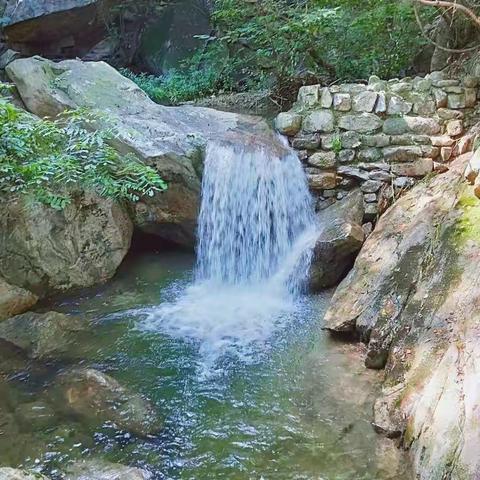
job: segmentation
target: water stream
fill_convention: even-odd
[[[361,347],[333,342],[320,328],[332,292],[312,296],[302,292],[315,233],[310,197],[298,159],[285,150],[280,156],[260,147],[253,149],[221,144],[208,149],[205,167],[197,260],[189,253],[170,251],[131,254],[114,279],[106,285],[44,303],[41,308],[80,315],[92,323],[91,333],[73,346],[67,358],[42,364],[26,363],[14,356],[0,355],[0,371],[7,372],[8,384],[0,380],[0,465],[25,466],[61,479],[63,466],[76,459],[97,458],[146,468],[155,479],[188,480],[261,480],[381,480],[410,478],[398,449],[372,432],[371,409],[382,373],[364,370],[358,358]],[[149,398],[164,420],[160,434],[140,438],[109,425],[92,426],[55,412],[43,422],[22,423],[21,411],[41,399],[57,374],[72,365],[89,366],[108,373],[128,388]]]

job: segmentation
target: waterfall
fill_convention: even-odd
[[[147,328],[162,331],[177,338],[188,339],[198,342],[202,351],[215,358],[227,352],[235,351],[246,357],[255,348],[267,342],[296,309],[296,302],[308,273],[312,249],[317,235],[311,198],[303,169],[297,155],[280,140],[272,144],[249,140],[241,142],[237,141],[211,142],[207,147],[203,175],[201,208],[199,217],[197,259],[193,283],[174,295],[174,299],[163,303],[152,312],[146,323]]]

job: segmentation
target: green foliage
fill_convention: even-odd
[[[54,121],[37,118],[15,107],[5,99],[0,99],[0,194],[16,195],[21,194],[31,194],[34,199],[57,209],[63,209],[71,200],[71,193],[79,189],[93,189],[102,196],[133,201],[138,201],[141,196],[153,196],[156,192],[166,189],[166,184],[151,167],[145,166],[133,155],[122,156],[107,143],[114,137],[114,131],[90,131],[87,126],[98,120],[98,115],[79,110],[67,113],[58,120]]]
[[[332,141],[332,149],[337,155],[341,152],[343,148],[341,139],[339,136],[335,136]]]
[[[231,0],[217,0],[214,19],[221,33],[219,41],[228,44],[233,54],[238,56],[239,49],[242,53],[244,71],[258,84],[273,76],[278,81],[309,71],[317,74],[326,73],[332,77],[351,80],[365,78],[374,73],[384,78],[397,75],[409,65],[422,43],[421,37],[416,26],[411,5],[407,2],[399,0],[307,0],[293,2],[289,0],[265,0],[258,2]]]

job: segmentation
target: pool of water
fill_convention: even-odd
[[[231,317],[228,331],[217,331],[214,338],[224,340],[220,348],[210,335],[198,336],[185,328],[174,329],[170,320],[166,329],[155,313],[160,305],[170,302],[191,280],[194,257],[187,253],[167,252],[132,256],[123,265],[115,278],[106,285],[54,300],[40,307],[44,310],[55,310],[84,317],[93,325],[87,337],[75,344],[66,360],[41,364],[25,364],[15,351],[0,364],[5,373],[0,378],[0,465],[30,467],[59,479],[66,463],[77,459],[99,457],[115,462],[143,467],[156,479],[195,480],[211,479],[338,480],[410,479],[405,460],[394,446],[376,435],[371,426],[371,410],[382,373],[364,370],[359,359],[359,346],[336,343],[321,331],[322,319],[332,292],[304,297],[279,321],[273,321],[267,331],[251,321],[251,328],[236,329]],[[164,427],[159,435],[140,438],[107,425],[92,429],[77,420],[54,414],[43,422],[19,423],[11,413],[11,405],[29,404],[40,398],[58,373],[72,364],[92,367],[104,371],[132,390],[150,399],[163,419]],[[234,310],[213,304],[212,309],[212,326],[221,323],[222,316],[232,316]]]

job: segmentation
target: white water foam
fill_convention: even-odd
[[[303,170],[296,154],[280,144],[269,147],[262,145],[254,146],[235,143],[211,143],[207,149],[202,189],[202,202],[199,220],[198,258],[194,283],[179,293],[174,301],[163,303],[152,311],[143,325],[145,329],[159,331],[175,338],[189,340],[198,344],[201,355],[213,362],[223,355],[234,354],[246,361],[251,360],[258,351],[268,349],[269,342],[278,330],[284,327],[298,307],[298,299],[310,266],[312,249],[317,236],[311,199]]]

